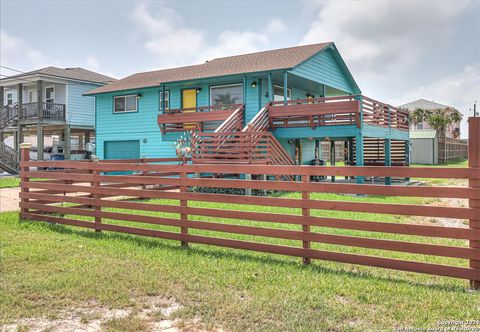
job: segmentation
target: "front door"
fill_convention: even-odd
[[[186,90],[182,90],[182,108],[185,109],[187,108],[191,110],[187,110],[183,111],[185,113],[196,112],[197,102],[197,96],[196,89],[188,89]],[[196,127],[196,123],[184,123],[184,129],[191,129]]]
[[[37,93],[36,89],[31,89],[33,90],[28,90],[28,103],[38,102],[37,101]]]

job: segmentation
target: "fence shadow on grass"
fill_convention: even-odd
[[[150,238],[139,236],[110,232],[103,232],[99,233],[87,230],[79,229],[63,225],[48,223],[41,223],[41,227],[44,227],[54,232],[62,234],[75,235],[91,239],[112,239],[130,242],[143,247],[151,249],[167,249],[182,252],[188,251],[189,253],[223,259],[238,259],[266,264],[274,264],[278,266],[288,266],[297,265],[292,259],[288,260],[280,259],[272,254],[258,252],[261,256],[255,255],[256,252],[242,253],[234,249],[219,247],[200,248],[197,243],[194,247],[184,247],[174,244],[173,240],[166,241],[160,238]],[[378,280],[391,283],[398,283],[405,285],[434,289],[451,292],[466,291],[461,285],[454,285],[428,284],[428,283],[389,277],[375,275],[369,272],[360,272],[348,271],[342,267],[335,269],[313,264],[305,265],[298,263],[299,269],[307,269],[316,273],[321,273],[358,279],[371,280]],[[36,222],[27,220],[21,222]],[[266,255],[271,255],[271,257],[266,257]],[[406,272],[399,271],[401,274]],[[297,258],[300,262],[301,258]]]

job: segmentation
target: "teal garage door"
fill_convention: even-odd
[[[139,140],[129,140],[125,141],[104,141],[104,159],[136,159],[140,158],[140,144]]]

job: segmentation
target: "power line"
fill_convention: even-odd
[[[14,71],[20,73],[25,73],[25,72],[15,69],[5,66],[1,65],[0,66],[1,67],[8,70]],[[3,74],[2,76],[4,76]]]

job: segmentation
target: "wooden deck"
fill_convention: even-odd
[[[204,106],[193,108],[185,108],[168,110],[163,114],[159,114],[157,118],[157,122],[163,135],[165,132],[176,132],[194,130],[202,131],[215,130],[222,122],[230,117],[236,110],[241,109],[243,110],[243,104],[233,104],[235,105],[221,106]]]

